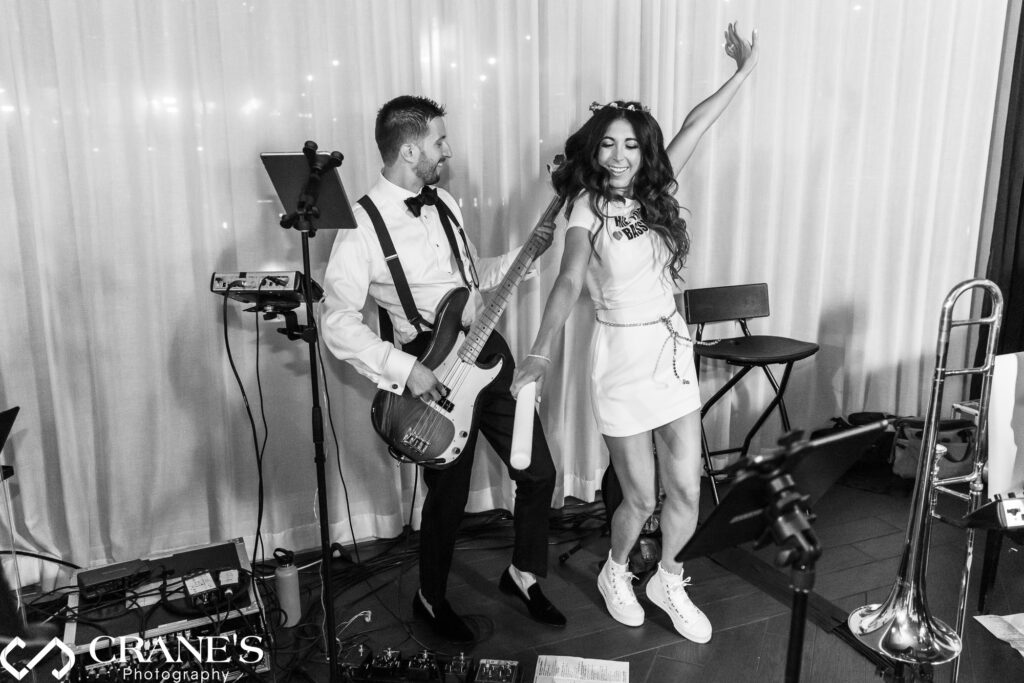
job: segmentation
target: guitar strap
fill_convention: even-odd
[[[420,334],[424,332],[424,327],[430,327],[419,313],[412,296],[409,285],[392,240],[378,209],[368,195],[364,195],[357,201],[366,211],[370,219],[382,248],[386,263],[391,273],[401,305],[408,321],[413,325]],[[394,343],[393,324],[386,310],[378,305],[379,326],[380,336],[383,340]]]

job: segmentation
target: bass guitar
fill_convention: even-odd
[[[374,429],[389,446],[389,453],[398,460],[435,468],[451,466],[464,450],[475,419],[478,395],[498,376],[504,362],[498,357],[478,362],[482,349],[530,266],[544,247],[544,239],[536,233],[539,226],[554,220],[565,201],[557,196],[552,200],[488,303],[467,332],[462,325],[462,312],[469,298],[469,289],[461,287],[449,291],[436,307],[432,340],[417,359],[433,372],[450,392],[438,401],[415,398],[407,391],[400,395],[382,390],[377,391],[371,406],[371,419]]]

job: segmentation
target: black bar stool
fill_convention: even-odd
[[[716,359],[741,368],[701,407],[701,418],[752,369],[761,368],[774,391],[774,396],[747,433],[742,446],[710,451],[702,421],[702,454],[705,469],[710,480],[716,505],[720,502],[714,478],[720,473],[713,467],[712,456],[737,452],[746,457],[753,438],[774,409],[778,407],[784,433],[791,428],[783,397],[795,362],[813,355],[819,350],[819,345],[790,338],[751,334],[747,325],[747,319],[768,316],[770,312],[767,284],[761,283],[685,290],[683,294],[686,323],[697,325],[694,349],[697,373],[699,377],[702,358]],[[737,321],[742,331],[742,336],[703,342],[704,324]],[[769,366],[775,364],[784,364],[781,382],[777,381]]]

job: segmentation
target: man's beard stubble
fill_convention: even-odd
[[[421,161],[414,169],[415,175],[427,185],[436,185],[440,180],[440,175],[439,166],[441,162],[431,165],[425,163]]]

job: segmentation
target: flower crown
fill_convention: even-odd
[[[648,107],[634,102],[631,102],[624,104],[614,101],[604,104],[594,101],[589,107],[589,109],[593,114],[604,108],[612,108],[620,110],[648,113],[650,111]]]

